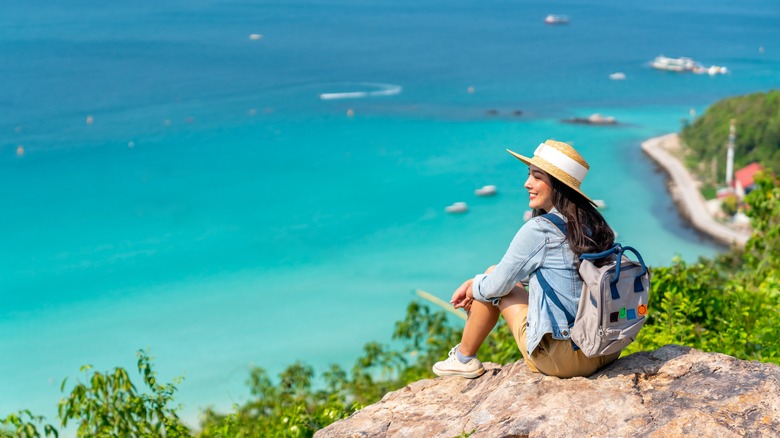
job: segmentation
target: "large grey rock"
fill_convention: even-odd
[[[475,380],[452,377],[422,380],[388,394],[380,401],[317,432],[314,437],[457,437],[465,432],[472,437],[675,437],[679,436],[702,437],[780,437],[780,369],[777,365],[739,360],[723,354],[707,353],[685,347],[669,345],[652,352],[643,352],[624,357],[589,378],[558,379],[530,372],[521,361],[503,366],[486,362],[487,373]]]

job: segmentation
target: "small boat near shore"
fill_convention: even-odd
[[[626,79],[626,75],[622,72],[617,72],[610,74],[609,77],[612,80],[624,80]]]
[[[444,208],[447,213],[455,214],[459,214],[464,213],[468,211],[468,207],[466,203],[464,202],[456,202]]]
[[[546,24],[553,25],[562,25],[567,24],[569,23],[569,19],[567,16],[561,15],[550,14],[548,15],[547,15],[544,21]]]
[[[497,189],[495,185],[486,185],[474,191],[476,196],[481,196],[483,197],[492,196],[496,195],[497,191]]]
[[[599,125],[614,125],[618,123],[615,117],[609,116],[604,116],[598,113],[595,113],[587,117],[576,117],[562,120],[563,122],[568,123],[582,124]]]

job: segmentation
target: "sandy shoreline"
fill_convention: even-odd
[[[689,220],[694,227],[724,244],[744,247],[750,235],[744,232],[733,229],[715,220],[707,209],[705,201],[699,190],[697,182],[678,159],[668,152],[679,148],[679,138],[676,132],[649,139],[642,143],[642,149],[649,156],[667,173],[673,185],[670,190],[676,205],[684,217]]]

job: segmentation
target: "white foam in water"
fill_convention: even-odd
[[[400,94],[403,88],[399,85],[389,84],[380,84],[366,83],[358,85],[377,87],[381,88],[380,90],[372,91],[358,91],[342,92],[322,93],[319,95],[320,99],[325,100],[352,99],[370,97],[388,96]]]

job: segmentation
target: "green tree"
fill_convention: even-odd
[[[81,371],[85,373],[85,382],[78,382],[72,389],[69,395],[60,401],[58,411],[62,426],[66,427],[70,421],[78,423],[77,435],[81,436],[100,437],[142,437],[151,436],[174,437],[186,437],[191,435],[187,427],[180,421],[175,408],[170,407],[176,389],[175,385],[180,379],[168,384],[159,384],[152,367],[151,358],[143,351],[139,351],[137,366],[144,383],[152,393],[141,393],[137,391],[126,370],[118,367],[112,371],[104,373],[93,371],[91,366],[82,366]],[[67,382],[67,378],[61,385],[63,392]]]
[[[34,415],[28,410],[22,410],[14,414],[10,414],[5,418],[0,420],[0,438],[38,438],[43,436],[50,437],[48,436],[58,437],[58,430],[51,425],[44,423],[44,417]],[[43,431],[43,435],[38,431],[39,426]]]
[[[767,173],[761,173],[756,176],[755,181],[758,188],[747,195],[745,200],[753,229],[753,235],[746,245],[746,260],[748,268],[752,274],[753,279],[758,280],[753,284],[777,285],[780,281],[778,277],[778,266],[780,266],[780,225],[780,186],[777,180]]]

